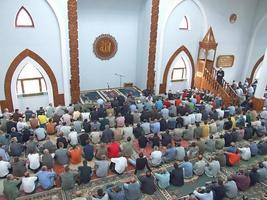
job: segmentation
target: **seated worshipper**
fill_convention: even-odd
[[[250,180],[250,186],[254,186],[255,184],[259,182],[259,175],[257,171],[257,167],[255,165],[251,170],[249,174]]]
[[[43,127],[39,127],[39,126],[34,130],[34,134],[36,138],[38,141],[42,141],[45,140],[46,136],[46,134],[47,134],[45,129]]]
[[[258,142],[254,141],[252,142],[251,142],[249,147],[251,152],[251,155],[252,157],[257,155],[258,153],[258,148],[257,143]]]
[[[231,142],[229,147],[225,148],[227,152],[229,152],[233,153],[237,151],[239,149],[235,146],[237,145],[233,142]]]
[[[225,121],[224,126],[224,130],[231,130],[229,129],[233,128],[233,124],[231,118],[232,117],[228,117],[228,119],[229,120]]]
[[[185,115],[186,116],[181,117],[183,118],[183,126],[187,126],[187,125],[191,124],[191,118],[187,112]]]
[[[159,148],[160,144],[160,140],[161,140],[158,134],[156,133],[153,135],[154,136],[149,138],[150,142],[152,142],[152,148],[155,148],[153,147],[158,146]]]
[[[107,156],[107,147],[105,143],[101,143],[100,145],[97,145],[96,149],[95,158],[99,160],[101,160],[103,155],[106,156]]]
[[[185,129],[183,132],[183,139],[189,141],[193,140],[194,132],[193,134],[193,129],[191,125],[187,125],[186,124]]]
[[[193,143],[189,146],[187,153],[187,156],[190,158],[194,158],[199,154],[199,150],[198,145],[197,147],[195,142],[191,142]]]
[[[121,144],[120,148],[123,155],[123,156],[127,157],[131,157],[133,155],[134,151],[132,141],[131,142],[132,138],[130,137],[128,137],[126,142],[125,142],[122,144]]]
[[[144,175],[139,177],[139,179],[141,183],[141,190],[144,194],[153,195],[156,190],[155,180],[150,171],[146,171],[145,177]]]
[[[107,191],[108,195],[110,200],[125,200],[125,194],[122,186],[115,186],[117,185],[109,187],[108,186]]]
[[[257,172],[259,176],[259,181],[265,181],[267,178],[267,167],[266,169],[261,161],[260,163],[259,161],[258,166]]]
[[[217,127],[216,122],[212,119],[209,125],[209,130],[210,128],[209,133],[212,135],[217,133]]]
[[[143,128],[142,128],[140,123],[137,123],[137,126],[133,129],[133,133],[136,139],[137,139],[142,135],[144,135],[144,132]],[[115,136],[115,133],[114,134]]]
[[[76,180],[75,179],[75,175],[72,171],[71,173],[70,169],[68,165],[66,167],[65,165],[65,170],[60,176],[61,187],[63,191],[65,191],[73,189],[75,185]]]
[[[259,142],[257,146],[258,146],[258,153],[261,155],[267,155],[267,139],[264,140]]]
[[[139,200],[141,197],[141,193],[140,186],[139,182],[137,182],[135,177],[131,177],[130,180],[123,184],[123,188],[125,193],[126,200]]]
[[[109,200],[109,198],[108,193],[104,193],[103,189],[101,188],[97,190],[97,194],[92,195],[92,200]]]
[[[213,135],[211,135],[210,134],[209,139],[208,138],[205,142],[205,150],[208,152],[215,152],[216,150],[215,144],[216,142],[213,137]]]
[[[245,128],[244,135],[244,139],[247,140],[252,139],[252,138],[254,134],[253,127],[252,128],[251,123],[247,123],[247,124]]]
[[[165,105],[164,107],[160,112],[161,115],[163,119],[167,120],[169,117],[169,112],[168,107],[167,109]]]
[[[112,172],[120,175],[123,174],[123,173],[126,169],[128,165],[127,164],[127,159],[125,157],[121,156],[120,156],[116,158],[111,158],[110,168]]]
[[[175,186],[180,186],[184,185],[184,175],[183,168],[180,168],[177,163],[174,163],[174,168],[170,173],[170,184],[174,185]]]
[[[171,130],[175,129],[176,128],[177,120],[176,122],[176,118],[172,113],[167,121],[167,128]]]
[[[148,140],[146,136],[145,135],[141,135],[138,139],[139,146],[142,150],[143,149],[147,146]]]
[[[97,129],[93,129],[93,131],[91,132],[89,136],[91,141],[92,141],[93,144],[99,144],[100,143],[101,135],[102,137],[102,132],[100,131],[95,130]]]
[[[15,200],[19,195],[19,188],[21,184],[21,180],[20,180],[16,178],[11,174],[9,174],[8,176],[7,174],[7,178],[3,181],[3,193],[7,198],[9,200]]]
[[[75,146],[73,145],[78,145],[78,133],[73,129],[75,128],[71,128],[71,131],[68,136],[68,140],[70,145]]]
[[[81,162],[82,154],[82,148],[79,146],[72,146],[68,151],[68,156],[69,154],[71,164],[77,164]]]
[[[220,164],[221,167],[225,167],[226,165],[226,157],[223,150],[220,150],[218,151],[214,154],[215,158],[215,160],[218,160]]]
[[[65,137],[63,132],[61,132],[60,131],[59,136],[57,139],[56,144],[57,148],[59,148],[59,144],[60,142],[63,143],[65,149],[66,147],[67,149],[68,143],[68,142],[66,138]]]
[[[224,184],[225,191],[226,197],[230,198],[228,199],[233,199],[237,197],[238,193],[238,189],[236,183],[232,178],[233,177],[227,177],[227,181]]]
[[[182,114],[178,114],[177,119],[176,117],[176,122],[177,128],[179,128],[183,127],[184,124],[183,123],[184,120],[183,119],[181,115]]]
[[[172,143],[172,137],[169,132],[169,130],[166,130],[165,133],[164,133],[160,136],[162,137],[161,142],[162,146],[166,147],[170,144]],[[158,144],[157,146],[159,146]]]
[[[11,163],[12,173],[15,177],[23,177],[25,172],[27,171],[26,166],[26,161],[21,159],[18,158],[20,157],[14,157],[14,161]],[[1,170],[1,166],[0,168]]]
[[[209,162],[205,168],[205,174],[209,177],[213,177],[211,178],[217,177],[220,171],[220,164],[218,160],[215,160],[215,157],[210,157],[209,160]]]
[[[202,135],[202,128],[200,126],[199,122],[196,123],[196,128],[194,128],[194,138],[200,138]]]
[[[156,118],[152,123],[151,121],[150,127],[151,133],[159,133],[160,131],[160,123]]]
[[[244,147],[238,148],[238,149],[240,153],[241,159],[247,161],[251,158],[251,153],[249,145],[245,145]]]
[[[204,125],[201,126],[202,130],[202,136],[200,137],[207,138],[209,135],[209,126],[207,121],[204,121]]]
[[[113,138],[111,141],[112,142],[108,144],[107,147],[108,158],[115,158],[119,156],[120,150],[120,145],[116,142],[115,141]]]
[[[93,159],[94,155],[94,146],[91,144],[89,138],[88,141],[87,139],[85,143],[87,144],[83,147],[83,157],[86,159],[84,160],[91,161]]]
[[[256,133],[258,137],[261,137],[265,135],[266,131],[265,123],[262,121],[260,126],[255,127]]]
[[[83,130],[82,128],[80,132],[78,132],[78,140],[80,145],[81,143],[81,146],[85,146],[86,145],[86,141],[89,140],[89,134],[85,132],[84,128]]]
[[[173,145],[172,147],[172,144],[168,144],[167,148],[165,152],[162,157],[163,162],[167,163],[175,160],[176,158],[176,149]]]
[[[212,189],[214,196],[214,200],[223,200],[225,198],[226,194],[225,187],[224,189],[223,181],[222,179],[218,179],[217,183],[215,180],[214,183],[212,185]]]
[[[203,156],[201,155],[198,156],[198,161],[194,164],[193,169],[194,174],[198,176],[202,176],[203,175],[205,171],[205,166],[208,164],[203,160]]]
[[[40,160],[42,164],[42,166],[47,166],[47,167],[49,170],[53,168],[54,164],[54,153],[52,154],[51,155],[48,149],[46,149],[43,151],[43,155],[41,155]]]
[[[109,162],[110,161],[106,160],[106,156],[104,155],[102,155],[102,159],[100,160],[96,160],[95,162],[95,166],[96,176],[99,177],[106,177],[108,174],[109,166]]]
[[[183,161],[186,153],[185,154],[185,149],[182,145],[181,147],[181,143],[179,142],[178,142],[176,144],[176,160],[181,161]]]
[[[18,143],[16,137],[12,137],[14,138],[11,138],[9,146],[9,155],[12,156],[19,156],[17,157],[21,156],[22,152],[23,154],[24,146],[20,143]]]
[[[204,154],[205,150],[205,141],[200,139],[201,138],[197,138],[197,141],[195,143],[196,145],[199,149],[199,154]]]
[[[247,190],[250,186],[250,178],[248,174],[242,169],[241,168],[237,174],[234,174],[231,176],[232,178],[236,183],[238,190],[243,191]]]
[[[120,114],[122,113],[118,113],[118,118],[117,116],[116,121],[117,127],[124,127],[125,123],[125,117]]]
[[[151,153],[150,157],[149,164],[154,167],[160,166],[162,161],[162,152],[160,151],[158,146],[154,146],[153,151]]]
[[[223,149],[223,148],[225,145],[224,135],[220,135],[218,139],[217,137],[215,140],[215,148],[218,150]]]
[[[237,151],[232,153],[233,152],[225,152],[226,160],[227,167],[228,166],[233,166],[239,164],[240,160],[240,154],[238,150]]]
[[[60,142],[59,145],[59,150],[58,148],[55,152],[54,160],[55,158],[55,163],[59,165],[63,165],[61,166],[68,164],[69,162],[68,150],[65,148],[64,147],[63,143]]]
[[[105,129],[102,134],[101,138],[101,142],[103,143],[107,143],[111,142],[111,141],[114,136],[113,132],[109,127],[109,125],[107,125],[106,124]]]
[[[131,126],[127,123],[126,122],[126,127],[123,127],[123,137],[124,141],[127,141],[128,136],[129,137],[133,139],[134,139],[133,131],[133,127]]]
[[[25,172],[24,177],[22,177],[22,181],[21,188],[22,188],[24,193],[29,194],[33,194],[35,192],[38,182],[38,178],[35,176],[30,176],[30,173],[29,172]]]
[[[146,157],[144,157],[143,153],[139,153],[139,158],[135,159],[137,160],[129,159],[128,158],[129,163],[134,166],[135,166],[135,174],[137,174],[138,170],[144,170],[146,166],[147,170],[151,171],[150,166],[149,168],[148,162]]]
[[[149,134],[150,132],[150,123],[146,120],[145,119],[141,125],[142,130],[143,129],[145,135]]]
[[[6,176],[10,173],[11,169],[11,165],[8,161],[4,161],[2,157],[0,155],[0,178],[6,178]]]
[[[28,168],[31,170],[35,173],[37,173],[39,170],[41,166],[40,160],[40,156],[39,155],[36,151],[33,151],[29,153],[27,157]]]
[[[79,180],[79,184],[86,184],[90,182],[92,174],[93,174],[91,167],[87,165],[87,161],[85,159],[83,162],[83,166],[79,166],[78,168]]]
[[[166,168],[164,168],[157,173],[155,173],[155,177],[157,181],[158,185],[161,189],[163,189],[167,188],[170,184],[170,173],[168,172]]]
[[[56,177],[56,173],[54,172],[47,171],[47,167],[45,166],[43,166],[41,170],[42,171],[40,171],[36,174],[38,178],[38,181],[41,186],[44,190],[48,190],[52,188],[54,185],[54,181]]]
[[[50,119],[49,119],[48,123],[46,125],[46,130],[48,135],[54,135],[56,132],[56,128],[55,130],[56,124],[57,123],[54,123],[52,118]]]
[[[225,147],[229,147],[232,142],[233,142],[233,138],[231,132],[230,131],[226,131],[224,135],[225,145]]]
[[[198,189],[194,190],[193,194],[199,199],[197,200],[214,200],[214,195],[212,190],[211,187],[202,187],[200,188],[196,188]]]
[[[184,158],[184,162],[182,162],[179,166],[179,168],[182,168],[184,172],[184,177],[185,179],[189,179],[192,178],[193,174],[193,166],[191,162],[189,160],[187,156],[185,157]]]

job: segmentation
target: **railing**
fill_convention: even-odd
[[[217,75],[217,70],[213,68],[211,69],[210,67],[209,69],[205,68],[204,71],[203,77],[208,84],[206,87],[208,87],[207,89],[211,90],[215,93],[220,95],[224,100],[226,104],[231,104],[229,103],[237,104],[239,103],[239,99],[236,93],[230,85],[231,84],[227,83],[223,78],[223,83],[222,85],[218,83],[217,79],[216,81]]]

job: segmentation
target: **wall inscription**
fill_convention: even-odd
[[[115,55],[117,51],[118,46],[117,42],[114,37],[108,34],[103,34],[99,36],[95,39],[95,41],[93,45],[93,49],[96,56],[97,57],[102,60],[108,60],[115,56]]]
[[[226,67],[232,67],[234,63],[234,55],[221,55],[217,57],[217,60],[216,65],[218,68],[221,67],[225,68]]]

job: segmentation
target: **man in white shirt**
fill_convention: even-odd
[[[34,193],[35,190],[38,182],[37,181],[38,178],[35,176],[30,177],[30,176],[29,172],[25,172],[25,176],[22,179],[22,184],[21,186],[23,190],[26,194],[29,194]]]
[[[111,169],[114,173],[121,174],[125,171],[128,165],[127,163],[127,159],[125,157],[121,156],[122,157],[115,158],[111,158]]]
[[[68,136],[69,141],[70,145],[74,146],[78,144],[78,133],[75,131],[74,130],[72,127],[71,131]]]
[[[5,162],[1,156],[0,157],[0,178],[4,178],[9,174],[9,170],[11,167],[10,163],[6,161]]]
[[[99,144],[100,143],[101,135],[102,137],[102,132],[100,131],[95,131],[91,132],[89,136],[93,144]]]
[[[189,115],[189,116],[191,120],[191,124],[195,124],[196,120],[196,117],[194,113],[190,114]]]
[[[17,130],[18,132],[22,132],[22,131],[27,125],[27,123],[22,121],[24,120],[21,118],[19,118],[17,124]]]
[[[201,122],[202,118],[202,113],[195,113],[195,122]]]
[[[40,158],[39,154],[35,152],[32,152],[28,154],[28,157],[29,169],[33,170],[35,173],[39,170],[40,166]]]
[[[191,123],[191,118],[188,114],[187,112],[186,115],[182,117],[183,119],[183,124],[184,126],[192,124]]]
[[[127,141],[127,138],[129,137],[133,138],[131,139],[134,140],[133,129],[133,127],[128,125],[127,123],[126,127],[123,127],[123,135],[124,141]]]
[[[64,121],[66,124],[66,125],[70,126],[72,117],[70,116],[72,115],[70,115],[66,112],[62,117],[61,119],[63,123]]]
[[[156,147],[155,145],[154,150],[151,154],[151,155],[150,159],[151,157],[150,164],[155,167],[156,167],[160,165],[162,161],[162,153],[163,152],[159,151],[159,147],[157,145]]]
[[[251,158],[251,151],[249,147],[242,147],[244,148],[239,148],[239,150],[241,154],[241,159],[247,161]]]

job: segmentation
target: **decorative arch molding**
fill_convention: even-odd
[[[166,92],[167,84],[168,77],[169,71],[170,70],[173,63],[176,57],[182,52],[184,52],[187,56],[189,58],[192,69],[192,74],[191,87],[195,86],[194,85],[194,80],[195,68],[193,58],[191,54],[187,48],[183,45],[174,52],[170,58],[168,62],[164,71],[163,77],[163,81],[161,85],[160,83],[160,93],[164,93]]]
[[[34,22],[31,15],[27,9],[23,6],[19,9],[19,10],[16,15],[15,22],[15,26],[18,27],[29,27],[33,28],[34,26]],[[19,24],[18,21],[20,16],[22,12],[25,12],[26,15],[31,22],[32,23],[27,25],[23,24]]]
[[[56,78],[52,70],[48,64],[37,54],[29,49],[26,49],[23,51],[18,55],[17,55],[10,65],[6,74],[5,79],[5,87],[4,85],[5,91],[5,96],[6,100],[2,101],[0,101],[1,108],[7,108],[11,111],[14,109],[13,106],[11,87],[13,74],[15,73],[17,67],[20,63],[23,60],[27,57],[29,57],[37,62],[44,70],[47,74],[50,80],[52,85],[53,97],[55,106],[60,105],[64,105],[64,94],[59,94],[58,90],[58,86]]]
[[[252,70],[250,77],[248,78],[247,79],[250,85],[252,82],[254,77],[257,70],[259,66],[263,61],[264,59],[264,55],[260,57],[257,61]]]

